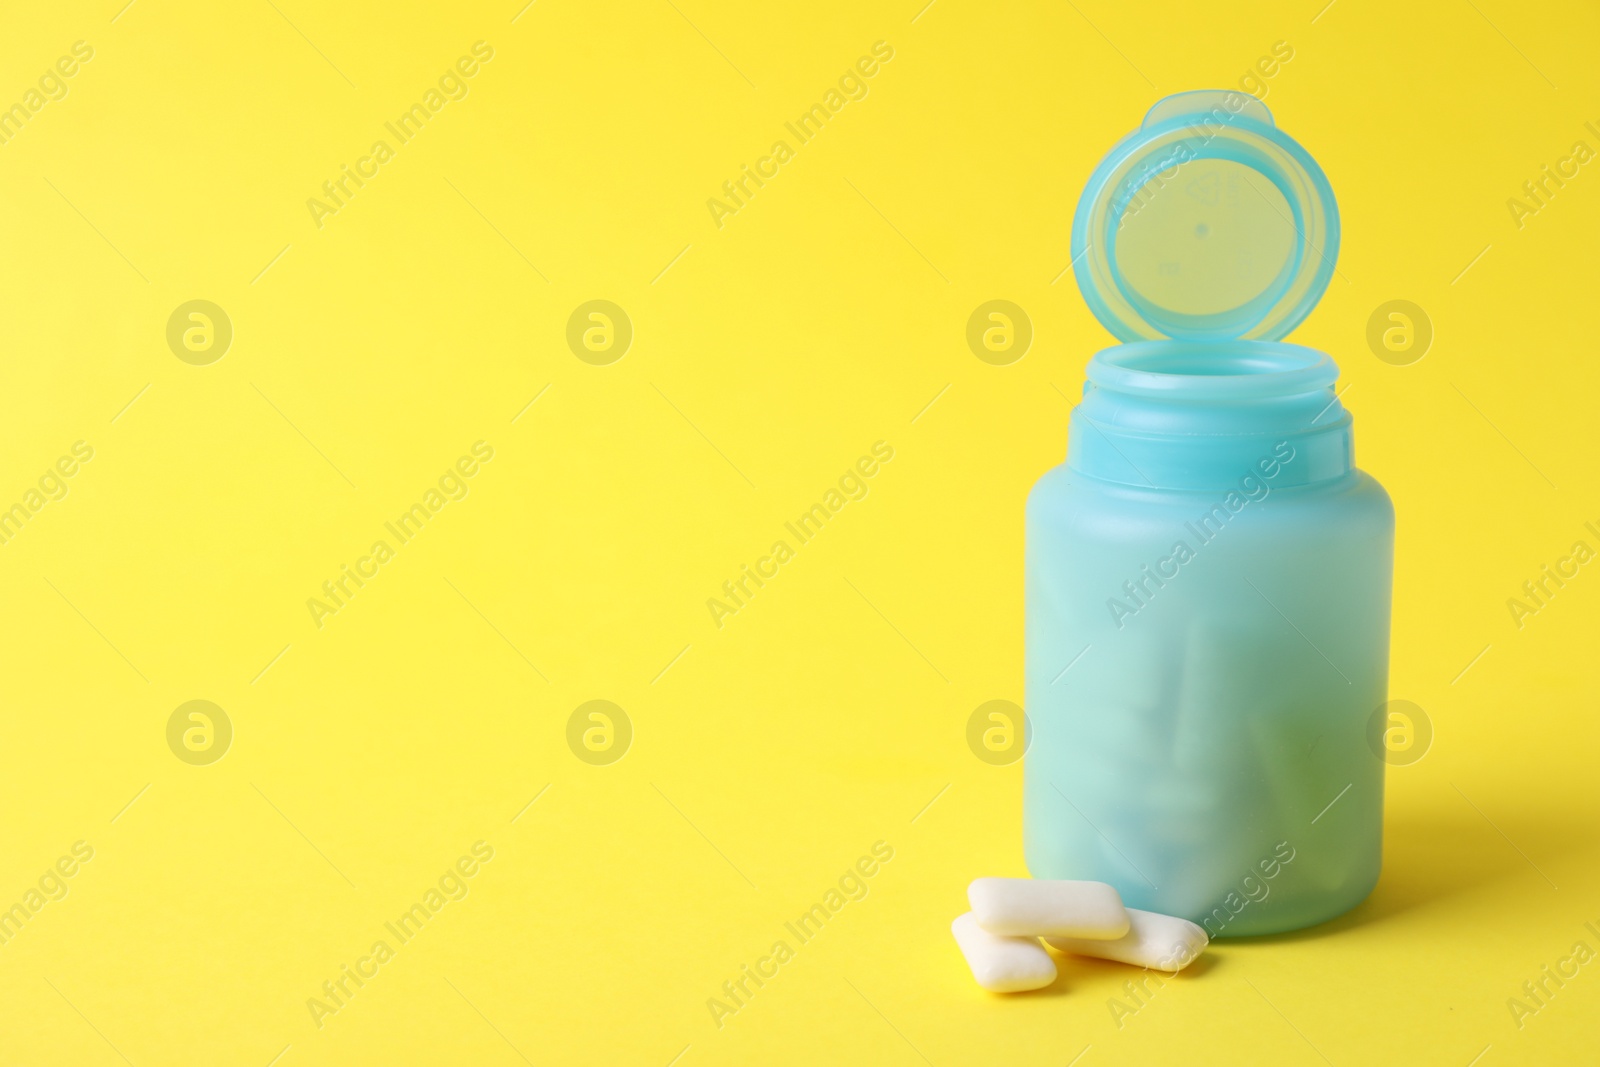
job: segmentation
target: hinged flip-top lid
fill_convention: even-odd
[[[1304,319],[1327,288],[1339,248],[1339,219],[1333,192],[1321,169],[1299,144],[1277,129],[1268,108],[1250,94],[1226,91],[1195,91],[1167,97],[1149,111],[1142,126],[1115,146],[1093,173],[1077,205],[1071,248],[1075,277],[1092,312],[1115,336],[1124,341],[1167,338],[1188,340],[1281,339]]]

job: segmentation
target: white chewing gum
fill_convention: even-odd
[[[977,922],[987,932],[1005,936],[1038,936],[1095,939],[1118,939],[1130,932],[1130,918],[1115,887],[1094,881],[1020,879],[990,877],[977,879],[969,885],[968,898]]]
[[[1204,950],[1209,940],[1203,928],[1185,919],[1131,908],[1127,912],[1132,926],[1126,935],[1116,940],[1052,937],[1046,939],[1048,944],[1063,952],[1106,959],[1133,965],[1175,973],[1191,962]]]
[[[1058,974],[1055,961],[1036,938],[1006,937],[990,933],[979,926],[973,914],[968,912],[954,920],[951,927],[952,933],[978,985],[992,992],[1017,992],[1037,989],[1051,984]]]

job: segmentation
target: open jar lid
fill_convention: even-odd
[[[1243,92],[1206,90],[1171,95],[1152,107],[1140,128],[1117,144],[1093,172],[1076,208],[1071,247],[1075,276],[1092,313],[1121,341],[1174,338],[1179,340],[1282,339],[1307,316],[1327,288],[1337,257],[1340,233],[1337,205],[1324,172],[1300,145],[1279,130],[1265,104]]]

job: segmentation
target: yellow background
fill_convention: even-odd
[[[0,906],[10,906],[80,839],[95,855],[0,951],[0,1059],[29,1064],[754,1063],[1592,1063],[1600,964],[1591,964],[1519,1030],[1505,1003],[1600,924],[1594,658],[1600,579],[1587,568],[1519,631],[1505,603],[1599,521],[1593,312],[1600,173],[1592,162],[1519,230],[1505,202],[1600,125],[1595,11],[1576,3],[1134,5],[826,2],[779,10],[714,0],[421,4],[77,0],[8,11],[0,41],[0,104],[17,100],[79,39],[95,54],[0,152],[4,221],[0,507],[18,500],[79,439],[95,454],[0,552],[5,710],[0,759]],[[965,745],[966,717],[985,700],[1021,700],[1022,503],[1033,480],[1063,457],[1068,409],[1090,355],[1109,343],[1065,270],[1073,204],[1093,164],[1166,92],[1237,84],[1281,40],[1295,53],[1265,84],[1269,108],[1324,166],[1340,198],[1345,244],[1328,295],[1293,339],[1334,354],[1358,425],[1358,462],[1390,490],[1399,516],[1391,694],[1425,708],[1437,737],[1421,763],[1390,769],[1384,877],[1365,906],[1320,930],[1222,944],[1118,1027],[1108,1008],[1131,969],[1071,960],[1048,992],[1002,1000],[974,987],[947,932],[973,876],[1020,873],[1020,766],[986,766]],[[479,439],[496,450],[469,486],[320,630],[305,604]],[[837,518],[720,630],[704,605],[880,439],[896,454]],[[880,39],[895,49],[868,87],[720,230],[705,205]],[[719,1030],[705,1004],[880,839],[895,855],[837,917]],[[305,1005],[479,839],[496,850],[469,885],[320,1029]],[[480,39],[495,56],[337,215],[316,226],[305,204]],[[963,339],[970,311],[997,297],[1027,310],[1033,347],[1009,367],[981,363]],[[566,746],[567,717],[591,698],[624,707],[636,736],[620,763],[590,767]],[[1436,334],[1421,362],[1392,367],[1366,347],[1367,317],[1391,298],[1423,306]],[[635,339],[620,362],[591,367],[566,347],[567,316],[591,298],[625,308]],[[168,716],[194,698],[223,707],[236,733],[219,763],[190,767],[166,746]],[[193,298],[225,308],[235,336],[222,360],[194,367],[167,348],[167,317]]]

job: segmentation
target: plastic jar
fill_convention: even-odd
[[[1025,759],[1024,837],[1028,866],[1035,877],[1102,880],[1117,886],[1128,906],[1188,917],[1216,936],[1270,933],[1311,925],[1349,910],[1368,895],[1379,874],[1384,761],[1369,742],[1369,721],[1386,700],[1394,518],[1385,490],[1353,465],[1351,419],[1335,396],[1336,366],[1326,354],[1278,341],[1304,318],[1326,287],[1338,249],[1337,208],[1321,170],[1253,98],[1233,93],[1188,93],[1162,101],[1098,168],[1081,200],[1073,237],[1075,270],[1090,307],[1124,343],[1095,355],[1070,426],[1067,462],[1041,477],[1027,501],[1025,702],[1032,737]]]

